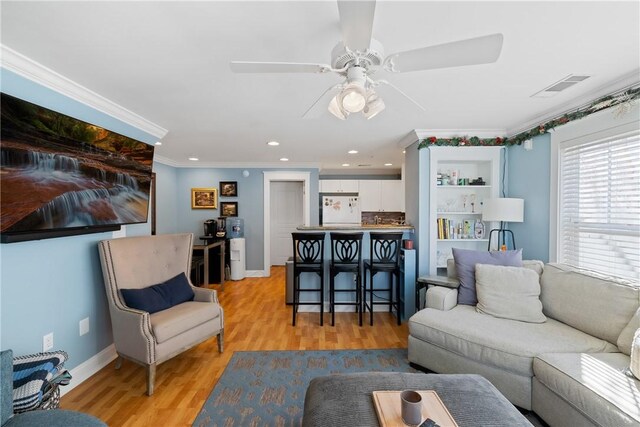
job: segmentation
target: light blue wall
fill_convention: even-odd
[[[515,235],[517,247],[523,248],[523,258],[541,260],[548,263],[549,257],[549,201],[550,179],[550,156],[551,138],[549,133],[534,138],[532,151],[527,151],[519,145],[508,147],[507,176],[505,180],[505,190],[508,197],[521,198],[525,199],[524,208],[524,223],[510,223],[509,227]]]
[[[419,275],[428,275],[429,269],[429,205],[430,189],[429,185],[430,155],[429,149],[418,149],[419,142],[416,142],[405,149],[405,216],[407,223],[414,226],[414,233],[413,238],[416,251],[416,273]]]
[[[176,202],[176,196],[178,193],[178,169],[173,167],[156,162],[154,162],[153,169],[156,174],[156,234],[165,234],[176,233],[178,230],[178,205]]]
[[[17,355],[42,351],[42,336],[50,332],[54,332],[54,348],[66,350],[71,358],[65,367],[73,368],[101,351],[112,343],[111,329],[96,242],[113,237],[111,233],[94,234],[9,244],[3,244],[0,248],[0,349],[12,348]],[[0,72],[1,91],[6,93],[148,143],[154,143],[156,138],[96,110],[23,78],[2,68]],[[127,226],[127,235],[148,234],[149,224]],[[90,333],[79,337],[79,321],[86,317],[90,318]]]
[[[238,185],[238,198],[219,198],[218,203],[225,201],[238,201],[238,217],[245,219],[246,257],[246,270],[263,270],[264,258],[264,218],[263,199],[264,195],[263,172],[278,169],[248,169],[214,168],[178,168],[177,173],[177,185],[174,202],[177,207],[177,232],[190,232],[198,236],[203,235],[203,222],[207,219],[217,218],[220,214],[220,210],[198,209],[191,209],[191,188],[205,187],[212,187],[219,188],[219,181],[236,181]],[[311,224],[318,225],[318,169],[302,169],[299,171],[310,172]],[[249,176],[245,178],[242,174],[243,169],[249,171]]]

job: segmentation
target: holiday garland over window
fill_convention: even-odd
[[[548,132],[556,127],[606,109],[617,106],[616,115],[622,115],[629,111],[634,103],[640,98],[640,85],[623,92],[609,95],[598,99],[587,105],[572,112],[566,113],[559,117],[551,120],[527,131],[515,135],[511,137],[480,138],[475,136],[471,137],[465,137],[439,138],[432,136],[422,140],[419,145],[418,149],[431,146],[505,146],[520,145],[525,141]]]

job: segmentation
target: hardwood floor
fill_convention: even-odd
[[[145,368],[125,360],[120,370],[116,370],[113,362],[63,397],[61,408],[81,411],[98,417],[111,426],[190,426],[235,351],[277,350],[360,349],[395,348],[406,347],[408,332],[406,322],[399,327],[389,312],[374,313],[374,326],[358,327],[356,313],[336,313],[336,327],[329,326],[329,315],[325,313],[325,326],[319,326],[319,313],[299,313],[296,326],[291,326],[291,307],[285,305],[285,267],[273,267],[270,278],[249,278],[241,281],[225,283],[225,290],[218,293],[225,317],[224,353],[218,353],[216,338],[209,340],[158,366],[154,396],[145,396],[146,386]]]

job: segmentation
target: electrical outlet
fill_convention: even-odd
[[[89,317],[82,319],[79,323],[79,334],[80,336],[84,335],[88,333],[90,329]]]
[[[54,338],[53,333],[46,334],[48,335],[43,336],[43,342],[42,349],[43,347],[43,352],[46,352],[52,349],[54,345]]]

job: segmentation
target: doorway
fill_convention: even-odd
[[[304,223],[303,212],[303,182],[299,181],[273,181],[271,184],[270,218],[271,216],[270,234],[271,238],[270,247],[270,265],[285,265],[286,261],[292,256],[292,242],[291,233],[296,231],[296,227]]]
[[[272,262],[271,253],[271,199],[271,193],[272,183],[279,182],[294,182],[301,183],[302,187],[302,202],[303,220],[298,224],[310,225],[311,200],[310,199],[310,182],[311,176],[310,172],[290,171],[264,171],[264,215],[264,226],[263,231],[264,235],[263,264],[263,268],[262,277],[270,277],[270,267]],[[289,246],[291,246],[291,236],[289,233]]]

